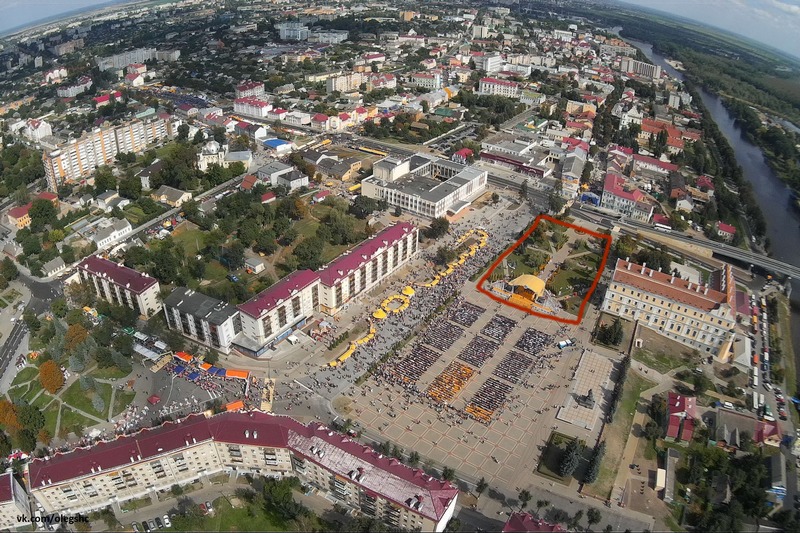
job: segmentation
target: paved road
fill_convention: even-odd
[[[4,374],[10,364],[14,364],[17,349],[27,333],[27,328],[23,321],[16,321],[14,326],[9,336],[8,336],[0,349],[0,376]]]

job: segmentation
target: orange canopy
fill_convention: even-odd
[[[203,371],[207,371],[213,366],[210,364],[206,363],[202,363],[200,366],[200,367]]]
[[[235,401],[227,404],[225,407],[228,412],[240,410],[244,408],[244,402],[240,400],[239,401]]]
[[[241,379],[249,379],[249,372],[242,370],[232,370],[228,369],[226,372],[226,377],[236,378]]]
[[[175,357],[185,362],[190,362],[193,358],[191,355],[185,352],[178,352],[174,354],[174,358]]]

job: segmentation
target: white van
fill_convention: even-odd
[[[734,409],[734,405],[730,402],[727,401],[723,402],[723,407],[727,409],[733,410]]]
[[[289,335],[287,338],[287,340],[290,344],[295,345],[299,344],[300,341],[299,338],[294,335]]]

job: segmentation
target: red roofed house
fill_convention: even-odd
[[[113,93],[108,93],[101,96],[95,97],[93,99],[96,107],[101,107],[108,104],[118,100],[122,97],[122,92],[117,91]]]
[[[127,73],[133,73],[144,74],[147,70],[147,66],[143,63],[132,63],[127,66]]]
[[[480,78],[479,87],[479,94],[490,95],[497,95],[515,99],[519,93],[519,85],[515,82],[496,79],[497,78]]]
[[[458,489],[450,483],[433,478],[420,469],[411,468],[318,423],[305,425],[290,417],[260,412],[240,412],[223,413],[208,417],[198,414],[130,435],[29,462],[26,466],[32,497],[43,506],[45,513],[86,513],[106,507],[111,500],[121,503],[146,496],[154,491],[165,491],[176,485],[182,486],[210,476],[249,473],[273,477],[298,476],[302,480],[329,487],[343,503],[354,508],[371,509],[375,518],[423,531],[442,532],[455,511]]]
[[[724,240],[728,242],[732,241],[736,233],[736,229],[734,226],[718,221],[714,225],[716,234]]]
[[[7,214],[8,219],[10,224],[16,226],[18,230],[29,226],[31,222],[29,211],[32,206],[32,202],[27,203],[27,204],[10,209]],[[47,191],[43,191],[38,194],[34,200],[49,200],[57,209],[59,205],[59,200],[57,194]]]
[[[515,533],[566,532],[560,525],[548,523],[528,513],[522,512],[515,512],[510,515],[502,530],[503,533]]]
[[[262,204],[273,203],[276,199],[276,194],[270,191],[263,194],[262,193],[261,202]]]
[[[254,97],[258,97],[265,94],[265,87],[263,82],[249,81],[240,85],[235,88],[235,98]]]
[[[672,227],[671,226],[672,223],[670,218],[662,214],[654,214],[653,217],[653,223],[656,224],[660,224],[668,226]]]
[[[24,488],[15,478],[13,474],[9,471],[0,475],[0,530],[13,530],[25,523],[30,523],[30,507],[27,494]]]
[[[702,190],[706,191],[711,190],[713,191],[715,187],[714,185],[713,178],[707,175],[702,175],[696,179],[696,187]]]
[[[322,190],[317,193],[313,196],[313,200],[316,204],[320,202],[331,195],[331,191],[329,190]]]
[[[633,155],[634,163],[633,170],[635,171],[640,169],[649,170],[665,174],[672,172],[677,172],[679,167],[677,165],[657,159],[652,157],[635,154]]]
[[[144,85],[144,77],[138,73],[134,72],[126,75],[124,79],[125,84],[129,86],[135,87],[139,87]]]
[[[241,183],[240,188],[245,191],[248,191],[252,189],[258,181],[257,175],[249,174],[245,175]]]
[[[467,164],[468,160],[473,156],[473,151],[467,148],[463,148],[452,154],[451,159],[453,161],[462,164]]]
[[[320,310],[331,315],[337,314],[344,304],[357,295],[369,290],[406,263],[415,255],[418,249],[418,228],[411,224],[403,222],[392,225],[365,241],[349,252],[338,257],[319,272],[322,286]]]
[[[691,441],[697,417],[696,406],[696,399],[693,397],[689,397],[670,392],[669,391],[667,401],[668,426],[666,440],[672,442],[679,440],[683,443],[687,443]]]
[[[648,222],[652,215],[654,209],[653,205],[645,202],[645,194],[635,187],[629,185],[622,176],[608,172],[605,177],[603,192],[601,199],[601,207],[612,210],[642,222]]]
[[[723,362],[727,360],[735,335],[736,320],[735,303],[735,280],[730,266],[726,264],[715,274],[720,279],[715,285],[717,289],[682,279],[667,272],[655,271],[651,268],[619,259],[604,298],[602,310],[610,314],[632,321],[639,321],[639,326],[649,328],[704,355],[713,355]]]
[[[159,284],[156,279],[122,265],[98,256],[89,256],[82,260],[77,266],[80,281],[89,283],[94,289],[97,296],[114,304],[130,307],[146,318],[150,317],[161,309],[159,294],[160,290]]]

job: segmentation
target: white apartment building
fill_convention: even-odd
[[[242,330],[240,311],[235,307],[225,302],[220,301],[184,287],[178,287],[168,296],[164,299],[163,304],[167,325],[170,329],[175,330],[194,341],[228,354],[234,339]]]
[[[603,311],[636,322],[702,353],[711,354],[722,360],[726,359],[735,337],[736,315],[735,309],[736,291],[732,269],[728,264],[711,276],[718,280],[716,288],[694,283],[678,278],[671,274],[658,271],[619,258],[603,301]]]
[[[636,187],[628,186],[622,176],[609,172],[606,175],[600,206],[642,222],[649,222],[652,216],[654,209],[653,205],[645,202],[646,195]]]
[[[83,93],[92,87],[93,83],[91,78],[87,76],[83,76],[73,83],[69,85],[58,87],[56,91],[57,95],[62,98],[69,98],[77,96]]]
[[[412,259],[418,250],[418,229],[410,223],[404,222],[392,225],[364,242],[349,252],[340,256],[321,270],[319,274],[322,286],[320,311],[332,315],[337,314],[342,307],[354,297],[371,289]]]
[[[49,189],[55,192],[62,183],[74,182],[87,177],[99,166],[113,162],[117,153],[133,152],[138,153],[144,151],[148,146],[169,137],[168,122],[160,117],[145,121],[135,120],[117,127],[97,128],[90,132],[86,132],[79,139],[73,139],[61,144],[54,150],[44,152],[42,157]]]
[[[620,63],[620,70],[624,73],[631,73],[656,80],[661,78],[661,72],[662,70],[660,66],[636,60],[625,56]]]
[[[242,332],[233,342],[237,350],[255,357],[262,355],[271,344],[286,337],[295,329],[303,326],[319,306],[320,298],[320,287],[319,276],[311,270],[300,270],[289,275],[244,303],[237,306],[241,315]]]
[[[43,459],[33,459],[26,466],[32,497],[44,507],[46,513],[84,513],[151,495],[176,485],[184,485],[222,473],[232,476],[251,474],[273,477],[295,476],[320,490],[345,506],[397,528],[442,532],[454,512],[459,489],[448,482],[432,478],[420,470],[410,468],[318,423],[304,425],[289,417],[253,411],[224,413],[207,418],[203,415],[195,415],[129,436],[125,436]]]
[[[307,40],[310,35],[310,30],[305,24],[297,22],[283,22],[285,23],[276,24],[275,27],[279,32],[280,39],[287,41],[300,41]]]
[[[26,527],[30,526],[30,506],[27,495],[24,488],[15,478],[11,472],[0,474],[0,530],[13,530],[22,527]]]
[[[238,99],[248,97],[259,97],[265,94],[264,82],[249,81],[235,87],[235,98]]]
[[[268,117],[268,113],[272,110],[272,106],[269,102],[254,96],[237,98],[234,102],[234,113],[257,118],[262,118],[266,119]]]
[[[30,119],[26,121],[25,126],[22,130],[22,134],[27,138],[38,143],[44,138],[52,135],[52,128],[50,124],[43,120],[35,119]]]
[[[362,181],[362,194],[375,199],[384,199],[391,205],[421,216],[432,218],[445,216],[448,212],[455,213],[468,206],[472,200],[485,190],[488,172],[473,166],[467,166],[451,161],[423,154],[416,154],[404,159],[393,157],[387,157],[373,164],[373,175]]]
[[[336,91],[343,92],[351,92],[359,89],[360,85],[366,81],[364,75],[359,72],[352,72],[339,76],[331,77],[326,80],[326,89],[328,93]]]
[[[488,53],[474,54],[471,58],[475,63],[477,70],[483,70],[488,74],[499,72],[503,66],[503,60],[502,55],[498,52],[486,52]]]
[[[146,318],[148,318],[160,310],[159,297],[160,286],[156,279],[122,265],[98,256],[89,256],[80,262],[77,267],[80,282],[89,282],[94,289],[97,296],[115,304],[130,307]]]
[[[419,87],[425,88],[433,90],[440,89],[442,86],[442,77],[440,72],[421,72],[419,73],[415,73],[411,75],[411,81]]]
[[[497,79],[495,78],[486,77],[479,80],[479,93],[485,95],[496,95],[511,98],[516,98],[519,94],[519,85],[515,82]]]
[[[130,222],[126,219],[111,219],[111,222],[98,230],[92,239],[97,245],[98,250],[102,250],[109,247],[123,239],[132,232],[132,227]]]
[[[326,29],[328,30],[316,30],[309,33],[308,42],[328,44],[338,44],[348,39],[349,35],[348,30]]]
[[[139,48],[102,58],[96,56],[95,61],[100,70],[121,69],[131,64],[140,63],[144,63],[149,60],[165,61],[170,62],[177,61],[180,56],[180,50],[157,50],[153,48]]]

